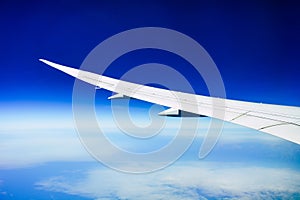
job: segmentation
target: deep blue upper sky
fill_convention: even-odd
[[[225,85],[228,98],[270,103],[274,103],[300,106],[299,78],[300,74],[300,50],[300,7],[298,3],[291,1],[251,1],[247,2],[241,1],[180,2],[166,1],[142,2],[136,1],[122,2],[116,1],[97,3],[87,3],[83,1],[58,1],[40,2],[28,1],[20,3],[8,1],[0,1],[0,19],[2,27],[0,33],[1,55],[0,63],[1,69],[0,81],[1,91],[1,102],[23,101],[60,102],[71,102],[72,94],[73,79],[60,72],[52,69],[39,62],[37,58],[44,58],[75,67],[79,67],[86,56],[94,47],[107,38],[119,32],[138,27],[155,26],[173,29],[188,35],[197,41],[206,49],[213,59],[221,72]],[[170,56],[150,56],[146,54],[136,53],[122,60],[125,68],[131,67],[151,61],[172,65],[179,64]],[[120,71],[110,71],[116,77],[122,75]],[[192,75],[192,70],[185,73]],[[200,95],[202,91],[197,91]],[[202,94],[207,94],[204,90]]]

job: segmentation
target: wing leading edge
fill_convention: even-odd
[[[76,78],[93,85],[98,88],[102,88],[117,93],[119,97],[129,97],[169,107],[175,110],[179,110],[203,116],[211,117],[234,123],[276,136],[295,143],[300,144],[300,108],[298,107],[277,105],[257,103],[223,99],[167,90],[148,86],[145,86],[116,79],[81,70],[76,69],[57,64],[40,58],[40,61],[50,66],[66,73]]]

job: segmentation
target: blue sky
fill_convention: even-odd
[[[115,1],[94,2],[72,1],[27,2],[0,1],[0,20],[2,27],[0,32],[1,64],[0,85],[1,94],[0,103],[0,199],[46,198],[51,199],[140,199],[146,196],[150,198],[191,199],[246,198],[255,197],[262,199],[269,197],[278,198],[300,198],[300,184],[300,146],[257,131],[227,123],[214,150],[203,160],[198,159],[199,148],[209,124],[209,118],[197,119],[200,125],[196,138],[186,153],[173,166],[157,172],[144,175],[132,175],[117,172],[105,167],[91,158],[78,139],[73,119],[72,106],[72,95],[74,79],[39,62],[38,58],[44,58],[77,68],[92,49],[110,36],[129,29],[152,26],[173,29],[191,37],[205,48],[216,64],[223,78],[227,97],[231,99],[300,106],[299,80],[300,10],[298,3],[291,1],[280,2],[266,1],[212,1],[208,2],[166,1],[131,1],[127,2]],[[101,126],[109,139],[127,150],[141,152],[153,150],[166,144],[177,132],[180,118],[166,118],[166,125],[161,137],[155,137],[142,143],[122,135],[115,123],[110,109],[109,92],[101,90],[96,93],[96,109]],[[189,63],[173,54],[159,50],[148,49],[128,53],[115,60],[105,72],[106,75],[118,78],[135,66],[151,62],[156,62],[171,66],[186,76],[198,94],[208,94],[205,82],[197,77]],[[153,117],[164,108],[132,99],[129,104],[132,120],[141,126],[150,124],[148,108],[153,108]],[[117,102],[117,105],[124,108],[127,102]],[[185,127],[186,136],[190,134],[189,129]]]
[[[20,3],[21,2],[1,2],[1,23],[3,27],[1,31],[1,59],[0,63],[2,68],[1,78],[2,102],[18,101],[71,102],[70,94],[73,83],[73,79],[64,76],[38,62],[38,58],[45,58],[72,66],[79,67],[86,55],[99,43],[109,37],[124,30],[140,27],[155,26],[174,29],[188,35],[197,41],[206,49],[213,59],[221,72],[226,88],[227,96],[232,99],[238,99],[261,102],[291,105],[299,105],[300,95],[298,91],[299,63],[298,55],[299,49],[299,7],[296,3],[259,1],[249,2],[193,2],[189,3],[165,1],[145,2],[141,3],[137,1],[127,3],[118,1],[97,3],[89,3],[58,1],[39,3],[33,1]],[[115,62],[121,64],[123,69],[127,69],[139,64],[155,61],[175,67],[182,68],[182,64],[176,56],[160,56],[160,53],[138,52],[131,55],[125,55]],[[121,76],[112,66],[111,75]],[[205,90],[200,87],[197,92],[201,94],[207,94]],[[193,85],[201,84],[195,80]],[[187,74],[191,71],[187,68]]]

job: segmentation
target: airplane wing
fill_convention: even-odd
[[[185,93],[147,86],[137,84],[116,79],[81,70],[76,69],[57,64],[40,58],[40,61],[85,82],[89,83],[97,87],[105,89],[117,93],[109,98],[109,99],[129,97],[169,107],[171,108],[158,114],[163,115],[170,115],[172,116],[179,115],[181,111],[187,113],[215,118],[234,123],[276,136],[295,143],[300,144],[300,107],[285,106],[268,104],[256,103],[224,99]]]

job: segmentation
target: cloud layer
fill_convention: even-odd
[[[107,169],[92,169],[82,173],[79,179],[73,180],[71,175],[50,178],[37,183],[37,188],[45,190],[63,192],[70,194],[78,195],[100,199],[192,199],[224,198],[233,199],[262,199],[281,198],[285,199],[294,197],[300,197],[300,174],[296,171],[284,168],[275,168],[259,166],[243,166],[236,164],[193,162],[187,162],[180,165],[173,166],[161,171],[154,173],[139,175],[126,174]]]

